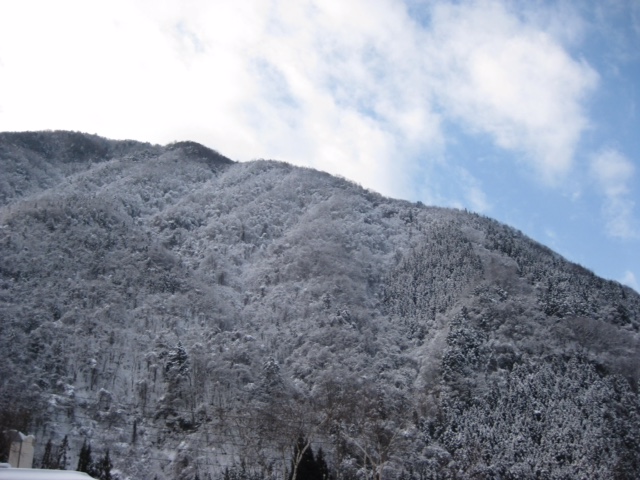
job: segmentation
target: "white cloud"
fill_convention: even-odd
[[[620,281],[621,283],[626,285],[634,289],[639,292],[640,292],[640,283],[639,283],[637,278],[634,273],[630,271],[626,271]]]
[[[526,158],[547,181],[556,181],[570,170],[576,145],[588,122],[582,107],[582,101],[597,85],[597,74],[587,64],[573,60],[554,37],[510,12],[501,2],[493,1],[466,2],[456,5],[442,4],[434,9],[433,27],[428,36],[437,69],[433,75],[445,109],[475,131],[489,134],[501,148],[524,153]]]
[[[632,162],[619,152],[613,149],[607,149],[600,152],[592,158],[591,169],[592,167],[592,174],[607,197],[618,197],[627,195],[629,192],[629,183],[634,173],[635,168]]]
[[[603,212],[606,218],[608,234],[613,237],[626,238],[639,238],[640,234],[634,216],[634,209],[635,205],[631,195],[631,190],[630,186],[635,172],[635,168],[632,162],[615,149],[604,149],[591,158],[591,173],[597,187],[604,197]]]
[[[236,159],[277,158],[338,173],[389,195],[409,197],[425,187],[415,185],[421,163],[440,158],[447,139],[442,120],[461,122],[474,131],[489,135],[499,147],[522,154],[547,179],[555,179],[570,170],[576,142],[588,123],[580,103],[596,83],[596,74],[586,65],[572,59],[556,39],[558,24],[548,25],[549,15],[520,17],[496,1],[427,4],[431,20],[427,26],[410,17],[401,1],[282,0],[277,2],[247,1],[116,0],[108,2],[26,0],[0,3],[0,130],[43,129],[75,129],[117,138],[127,137],[161,143],[187,138],[205,143]],[[470,201],[480,210],[488,208],[487,200],[477,186],[469,189]]]
[[[368,2],[324,2],[320,5],[296,1],[283,3],[264,28],[277,34],[263,36],[251,54],[270,74],[263,87],[286,95],[269,96],[266,90],[258,103],[249,107],[259,134],[270,137],[269,151],[281,158],[297,163],[301,162],[349,177],[384,193],[406,196],[406,184],[400,173],[412,169],[407,161],[418,146],[436,148],[441,144],[439,119],[432,113],[421,89],[421,72],[415,47],[418,30],[397,3],[377,2],[373,8]],[[273,120],[279,118],[278,112],[286,112],[286,118],[273,136]]]
[[[491,207],[490,203],[487,198],[485,193],[482,188],[481,182],[476,178],[467,170],[461,167],[455,170],[457,172],[456,176],[457,180],[461,185],[462,191],[465,199],[465,203],[470,206],[471,210],[482,213],[487,212]]]

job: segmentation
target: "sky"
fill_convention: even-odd
[[[510,225],[598,275],[640,289],[640,2],[636,0],[546,0],[240,0],[0,0],[0,131],[75,130],[116,139],[132,139],[160,144],[183,140],[197,141],[235,160],[276,159],[337,174],[387,196],[477,212]]]

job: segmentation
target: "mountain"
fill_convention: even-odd
[[[598,277],[510,227],[476,214],[390,199],[328,174],[275,161],[234,162],[198,143],[181,142],[160,146],[71,132],[0,133],[0,432],[11,427],[36,436],[36,464],[94,465],[94,476],[139,479],[274,479],[278,478],[475,479],[640,478],[640,296],[632,289]]]

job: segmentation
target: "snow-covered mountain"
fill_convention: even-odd
[[[36,464],[67,454],[67,468],[76,468],[82,444],[90,445],[96,461],[109,449],[113,472],[119,479],[290,478],[292,468],[299,473],[310,457],[324,474],[343,479],[545,478],[640,478],[640,296],[630,288],[601,279],[505,225],[476,214],[390,199],[327,174],[274,161],[234,162],[198,144],[182,141],[165,147],[69,132],[0,133],[0,430],[15,428],[37,437]]]

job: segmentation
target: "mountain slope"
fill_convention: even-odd
[[[223,478],[273,478],[286,477],[298,437],[303,436],[316,454],[321,447],[332,474],[340,478],[545,478],[636,478],[640,472],[640,405],[638,401],[640,296],[629,288],[599,278],[508,227],[478,215],[389,199],[326,174],[271,161],[235,163],[198,144],[182,142],[163,147],[67,132],[0,133],[0,326],[2,419],[6,426],[17,426],[38,436],[40,457],[48,438],[57,446],[68,435],[72,468],[84,439],[92,442],[95,453],[108,449],[122,478]]]

